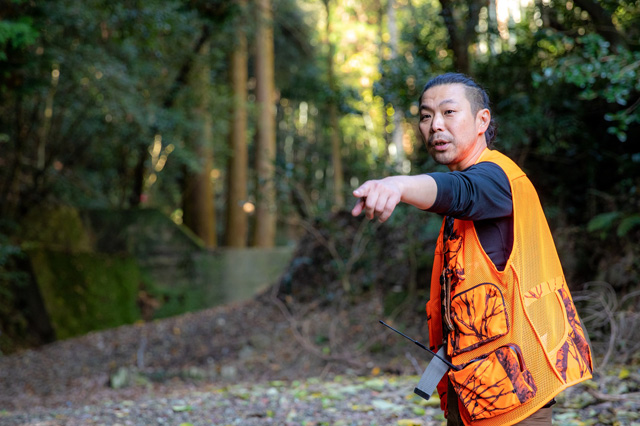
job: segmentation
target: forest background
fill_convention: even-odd
[[[428,78],[446,71],[460,71],[475,77],[489,92],[498,129],[498,148],[523,167],[539,191],[569,281],[583,310],[599,356],[624,361],[640,354],[640,147],[640,4],[634,1],[590,0],[372,0],[240,0],[50,1],[2,0],[0,10],[0,298],[0,339],[4,354],[43,342],[28,334],[32,321],[24,310],[28,277],[21,268],[27,249],[42,239],[42,229],[32,230],[30,219],[48,217],[62,208],[129,210],[153,208],[190,230],[206,249],[314,244],[299,250],[281,284],[282,297],[342,304],[371,293],[381,296],[387,314],[397,313],[403,301],[426,301],[428,272],[440,218],[402,207],[383,227],[349,218],[352,190],[365,180],[396,173],[413,174],[443,170],[429,158],[416,130],[419,95]]]

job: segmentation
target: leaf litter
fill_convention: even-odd
[[[148,395],[136,400],[109,400],[102,403],[80,407],[63,407],[26,413],[3,411],[0,415],[0,424],[8,426],[19,425],[123,425],[147,425],[151,424],[187,426],[210,425],[273,425],[336,426],[359,425],[438,426],[446,424],[439,406],[437,395],[426,401],[411,392],[420,377],[409,375],[398,376],[356,377],[338,375],[330,379],[309,378],[304,380],[243,383],[221,386],[206,384],[169,390],[166,395]],[[575,386],[561,394],[554,409],[554,425],[625,425],[640,426],[638,389],[640,385],[640,373],[637,369],[621,379],[613,372],[612,377],[619,380],[615,384],[613,380],[602,389],[594,380]],[[622,388],[627,393],[616,393]]]
[[[437,396],[427,401],[412,393],[418,379],[417,368],[426,366],[421,351],[413,355],[414,346],[401,343],[394,336],[378,341],[368,352],[356,351],[361,342],[354,338],[354,334],[342,336],[337,332],[350,330],[368,340],[387,336],[372,327],[371,332],[361,324],[376,324],[380,314],[379,302],[350,309],[358,316],[299,309],[297,336],[291,321],[283,321],[283,311],[264,298],[140,325],[126,326],[56,343],[22,353],[0,357],[0,426],[105,425],[121,426],[142,425],[198,426],[203,425],[302,425],[309,426],[332,425],[382,425],[421,426],[445,424]],[[554,407],[554,425],[573,426],[640,426],[640,365],[617,365],[610,363],[603,371],[597,370],[593,379],[563,391]],[[327,328],[322,344],[332,345],[330,355],[313,349],[305,335],[321,335],[313,327],[318,324],[331,324],[334,318],[336,326]],[[142,336],[145,342],[144,365],[137,357]]]

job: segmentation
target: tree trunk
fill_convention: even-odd
[[[233,101],[231,115],[232,119],[229,140],[230,157],[228,163],[227,183],[226,238],[226,245],[232,247],[247,247],[248,221],[244,205],[247,201],[248,150],[247,145],[247,89],[248,67],[247,39],[244,26],[246,25],[245,19],[241,19],[235,28],[235,38],[236,44],[231,54],[230,61],[230,77],[233,94]],[[246,0],[238,0],[244,18],[246,6]]]
[[[256,200],[256,223],[253,241],[256,247],[271,247],[275,246],[276,223],[275,160],[276,149],[275,126],[275,94],[274,71],[274,53],[271,0],[256,0],[257,5],[256,56],[255,60],[256,72],[256,98],[258,109],[256,152],[257,195]]]
[[[199,51],[192,72],[190,80],[193,105],[192,111],[196,124],[194,130],[187,135],[187,142],[201,162],[199,172],[188,172],[185,177],[185,187],[183,193],[183,222],[188,227],[203,241],[206,247],[212,248],[217,245],[215,226],[214,191],[211,173],[213,165],[212,132],[212,119],[209,112],[210,68],[207,63],[209,50],[209,42],[206,42]]]
[[[345,204],[345,200],[343,190],[344,180],[341,156],[341,141],[338,114],[338,93],[334,70],[334,47],[330,40],[331,29],[330,0],[324,0],[326,11],[326,33],[328,49],[327,64],[327,72],[329,88],[331,95],[328,107],[329,128],[331,145],[333,174],[334,206],[337,209],[342,209]]]
[[[171,86],[165,95],[162,104],[162,108],[169,109],[174,105],[180,91],[187,83],[187,77],[191,72],[194,65],[194,60],[202,50],[206,42],[207,44],[211,34],[209,27],[205,25],[200,36],[194,46],[192,53],[182,65],[178,73]],[[137,153],[138,157],[136,165],[133,171],[132,188],[132,193],[130,197],[130,206],[134,208],[139,206],[143,196],[145,179],[147,174],[148,152],[149,147],[148,144],[138,146]],[[154,122],[151,133],[155,136],[158,132],[158,125]]]
[[[393,128],[391,140],[393,145],[395,148],[395,161],[396,169],[400,174],[403,170],[404,164],[406,157],[403,144],[404,135],[403,122],[404,115],[397,104],[392,106],[394,107],[394,113],[392,118]],[[398,58],[398,34],[396,21],[395,4],[395,0],[388,0],[387,17],[389,36],[389,44],[391,51],[392,61]]]
[[[443,19],[449,35],[449,40],[448,45],[454,56],[453,59],[455,71],[470,75],[471,69],[471,65],[469,53],[469,46],[476,41],[477,34],[475,29],[478,23],[480,10],[484,6],[488,6],[488,0],[472,0],[465,3],[467,6],[467,13],[458,19],[456,19],[456,11],[462,10],[462,4],[452,0],[440,0],[441,8],[441,15]]]
[[[129,201],[130,207],[134,208],[138,207],[141,203],[144,191],[145,181],[147,170],[146,163],[149,155],[148,152],[149,146],[147,145],[139,144],[135,153],[137,157],[136,165],[133,170],[132,191]]]

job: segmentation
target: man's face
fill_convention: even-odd
[[[486,146],[486,140],[483,133],[486,129],[485,119],[490,116],[488,110],[480,110],[475,116],[472,112],[470,103],[466,96],[464,84],[451,84],[437,85],[427,90],[421,98],[419,130],[430,154],[436,162],[448,166],[450,170],[463,170],[473,165]]]

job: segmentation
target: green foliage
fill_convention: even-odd
[[[615,136],[622,142],[627,141],[627,133],[632,125],[640,123],[640,98],[640,52],[636,52],[620,47],[612,51],[610,44],[597,34],[589,34],[575,40],[565,41],[571,47],[561,56],[553,67],[547,67],[543,69],[542,74],[534,74],[536,83],[540,83],[545,79],[548,85],[554,80],[567,82],[580,88],[580,98],[586,100],[602,99],[609,104],[625,108],[611,110],[604,115],[605,120],[613,124],[606,130]]]
[[[442,23],[437,2],[433,1],[426,1],[397,10],[397,14],[400,33],[396,55],[394,58],[389,51],[380,61],[380,68],[381,78],[374,84],[374,90],[388,103],[392,104],[396,108],[401,108],[407,117],[416,116],[415,112],[411,112],[411,106],[417,106],[419,96],[425,83],[433,76],[448,70],[452,65],[450,53],[447,52],[447,32]],[[391,47],[386,47],[388,52]]]
[[[628,235],[633,228],[640,225],[640,214],[636,213],[630,214],[625,214],[620,211],[614,211],[599,214],[593,217],[587,224],[587,231],[592,232],[600,232],[600,238],[605,239],[611,231],[612,232],[615,228],[615,235],[622,238]]]
[[[613,225],[613,222],[620,217],[621,213],[617,211],[600,214],[592,218],[587,225],[587,231],[592,232],[601,231],[601,237],[602,239],[606,238],[606,232],[610,230]]]
[[[0,354],[14,351],[17,346],[34,343],[36,339],[29,339],[29,324],[24,307],[22,305],[22,297],[27,289],[28,275],[17,266],[25,258],[24,253],[18,245],[13,244],[7,236],[0,232],[0,300],[3,300],[0,304]],[[18,336],[22,338],[14,339]]]
[[[621,220],[617,228],[617,236],[622,237],[627,236],[634,227],[640,226],[640,214],[636,213],[625,217]]]
[[[274,34],[275,72],[276,86],[281,92],[282,96],[289,99],[310,101],[317,100],[321,95],[320,91],[321,72],[314,60],[320,53],[314,40],[316,36],[309,14],[305,14],[296,0],[282,0],[273,3],[274,25]]]
[[[31,19],[26,18],[16,22],[8,21],[0,21],[0,61],[4,61],[8,59],[6,51],[8,49],[20,49],[34,44],[38,36],[38,33],[32,25]]]
[[[61,339],[81,335],[93,330],[101,330],[135,322],[141,317],[135,302],[141,275],[136,262],[130,258],[84,253],[71,253],[32,248],[27,251],[33,267],[33,272],[45,306],[57,338]]]
[[[20,18],[29,20],[40,35],[34,45],[24,45],[12,55],[12,68],[0,78],[0,85],[7,88],[6,101],[0,107],[1,121],[10,154],[0,176],[12,193],[1,192],[0,196],[17,200],[17,205],[6,203],[4,209],[25,210],[54,198],[76,206],[125,206],[131,203],[139,165],[156,168],[155,172],[163,171],[167,177],[156,186],[174,204],[179,197],[178,185],[172,184],[182,175],[182,167],[192,161],[192,156],[181,143],[182,133],[190,124],[185,111],[190,106],[177,104],[179,90],[184,82],[176,84],[182,66],[191,59],[194,42],[204,26],[203,20],[181,1],[121,2],[84,2],[62,1],[41,3],[23,8]],[[161,134],[165,168],[157,167],[148,150],[157,134]],[[31,117],[32,122],[23,124],[24,117]],[[35,131],[20,130],[27,125]],[[218,48],[211,55],[219,55]]]

